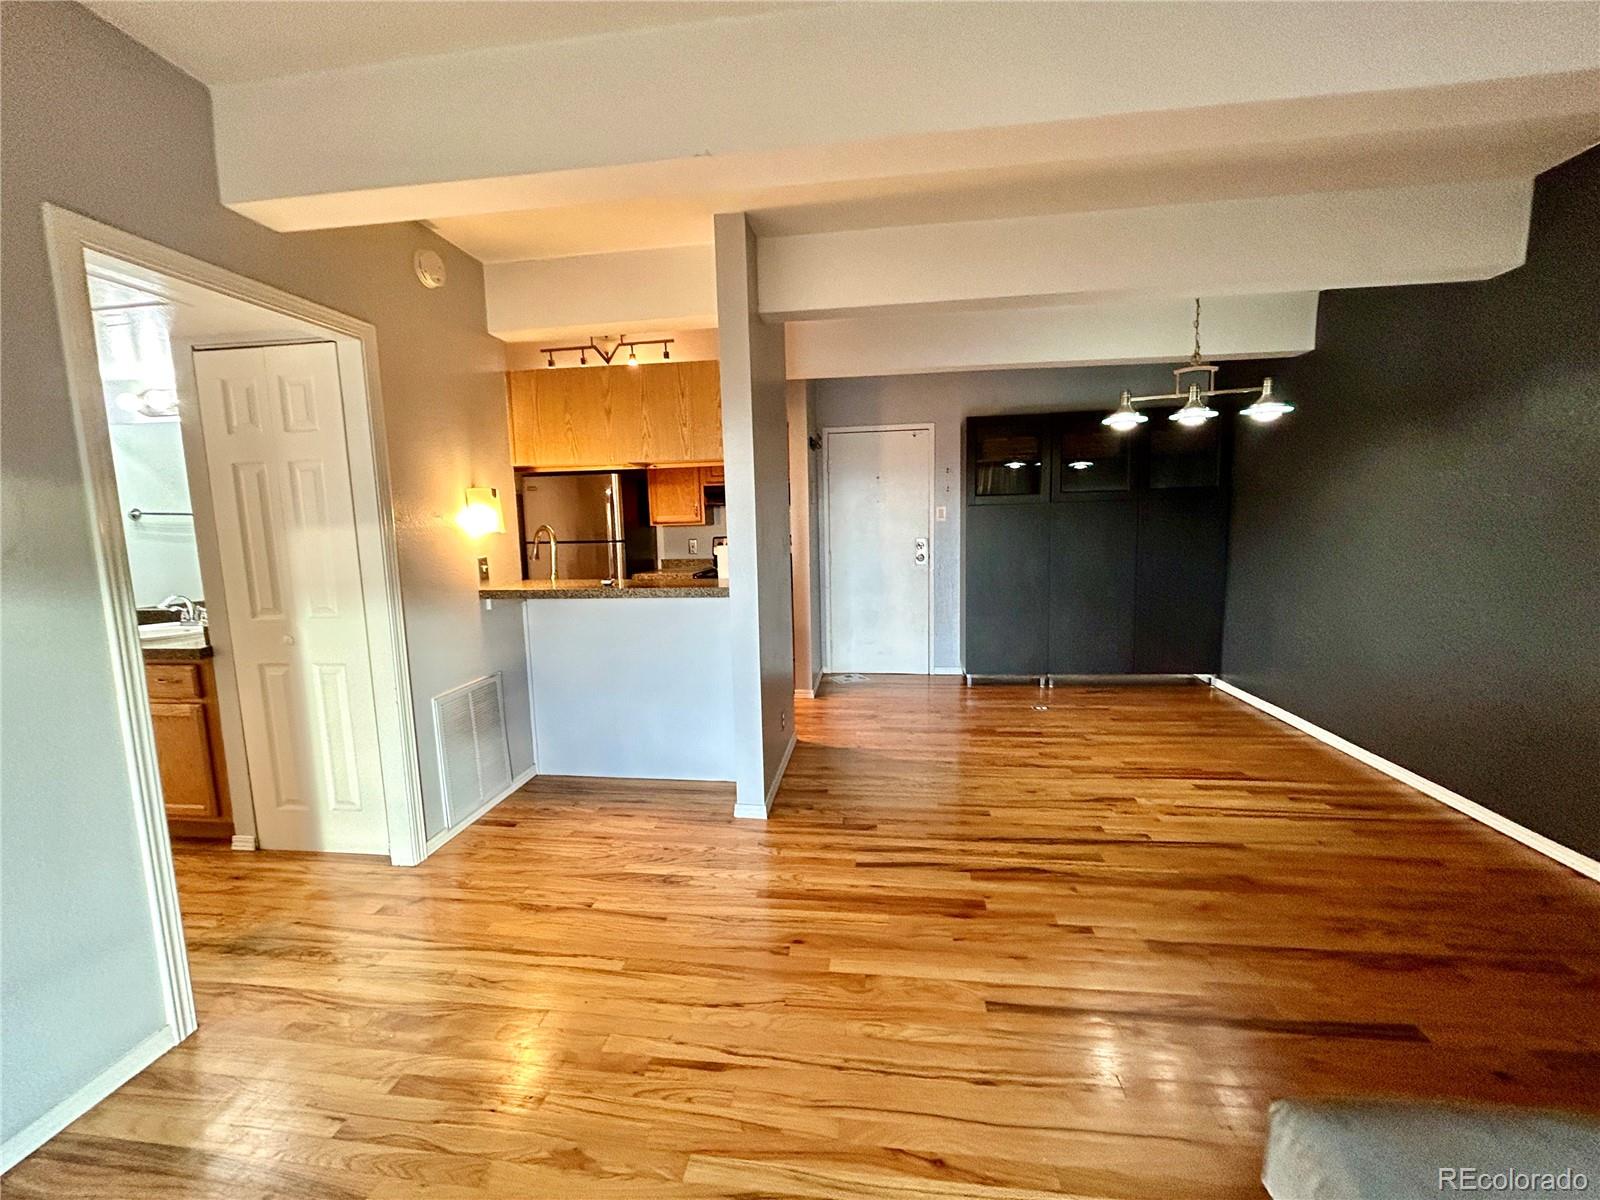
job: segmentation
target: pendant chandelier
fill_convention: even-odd
[[[1137,405],[1183,401],[1182,405],[1168,418],[1184,427],[1199,427],[1220,414],[1209,402],[1215,397],[1256,394],[1256,399],[1240,411],[1245,416],[1261,424],[1271,423],[1294,409],[1294,405],[1274,396],[1272,377],[1265,377],[1259,387],[1220,389],[1216,387],[1217,366],[1205,361],[1201,349],[1200,326],[1201,302],[1197,297],[1195,304],[1193,351],[1189,360],[1183,367],[1174,370],[1175,382],[1174,391],[1167,394],[1136,396],[1124,389],[1117,406],[1101,423],[1118,432],[1129,431],[1148,421],[1148,414],[1138,410]]]

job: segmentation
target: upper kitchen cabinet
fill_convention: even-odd
[[[717,463],[722,458],[719,368],[713,361],[611,367],[539,369],[508,373],[509,425],[514,466],[549,469],[601,468],[633,464]]]
[[[705,524],[707,518],[705,492],[707,468],[693,467],[653,469],[647,471],[648,494],[651,524],[656,526],[671,525],[697,526]]]

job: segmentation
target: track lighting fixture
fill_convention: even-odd
[[[1209,404],[1214,397],[1258,393],[1256,400],[1241,410],[1242,414],[1259,423],[1269,423],[1294,410],[1294,405],[1273,396],[1271,377],[1265,377],[1259,387],[1220,389],[1216,387],[1217,367],[1204,359],[1201,348],[1200,329],[1201,300],[1195,299],[1193,352],[1188,362],[1174,371],[1175,383],[1173,393],[1137,396],[1124,389],[1117,407],[1100,422],[1118,432],[1130,431],[1148,420],[1147,414],[1138,411],[1135,405],[1177,401],[1184,402],[1168,419],[1188,428],[1197,428],[1218,416],[1219,412]]]
[[[621,337],[607,340],[591,337],[587,343],[579,345],[540,347],[538,352],[546,354],[548,368],[554,368],[556,364],[555,355],[576,352],[579,356],[578,365],[586,367],[588,353],[594,353],[604,365],[610,365],[619,353],[626,349],[627,353],[625,361],[629,367],[637,367],[640,361],[635,348],[643,346],[661,346],[661,361],[670,361],[670,346],[676,339],[666,338],[632,339]]]

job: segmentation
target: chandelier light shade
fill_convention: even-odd
[[[1219,413],[1202,399],[1202,392],[1199,384],[1191,384],[1189,391],[1188,398],[1184,405],[1170,415],[1169,419],[1186,427],[1197,427],[1216,417]]]
[[[1273,393],[1273,382],[1271,377],[1264,377],[1259,399],[1241,410],[1241,414],[1260,424],[1268,424],[1295,410],[1293,404],[1278,398]]]
[[[1294,410],[1294,405],[1275,396],[1271,377],[1265,377],[1259,387],[1221,388],[1216,387],[1217,366],[1206,361],[1202,353],[1200,333],[1201,300],[1195,299],[1193,351],[1187,364],[1174,370],[1175,384],[1172,393],[1136,396],[1124,389],[1116,408],[1100,422],[1118,432],[1129,432],[1148,420],[1148,415],[1138,410],[1139,405],[1182,401],[1181,406],[1170,415],[1170,420],[1186,428],[1197,428],[1220,415],[1211,402],[1216,397],[1255,395],[1256,399],[1239,411],[1257,423],[1268,424]]]
[[[1117,431],[1129,431],[1148,421],[1148,415],[1137,411],[1133,406],[1133,397],[1129,391],[1124,390],[1117,408],[1113,412],[1103,419],[1101,423]]]

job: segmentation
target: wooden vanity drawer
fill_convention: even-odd
[[[146,665],[147,686],[151,699],[195,699],[205,695],[199,665],[163,663]]]

